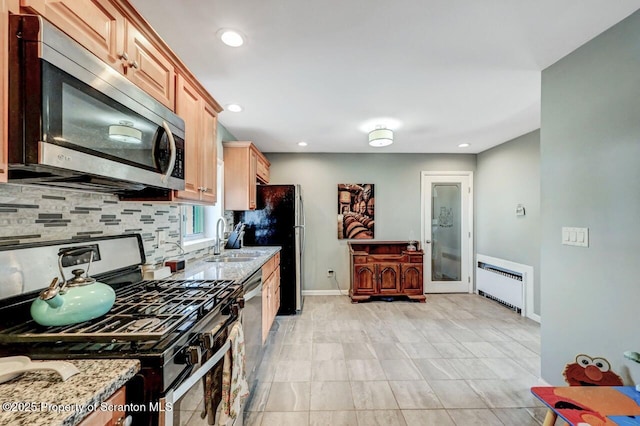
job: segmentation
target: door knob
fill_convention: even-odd
[[[430,244],[431,242],[431,240],[425,240],[426,245],[427,244]]]

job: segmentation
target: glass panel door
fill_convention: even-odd
[[[426,293],[466,292],[472,291],[471,274],[471,261],[472,233],[471,228],[472,220],[470,183],[471,179],[470,175],[447,174],[437,175],[423,172],[422,180],[423,218],[424,286]]]
[[[432,183],[431,195],[432,199],[431,256],[431,281],[461,281],[461,205],[461,183],[452,182],[450,183]]]

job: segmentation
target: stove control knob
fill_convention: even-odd
[[[237,317],[239,315],[240,307],[238,303],[235,303],[231,305],[231,312],[233,316],[233,317]]]
[[[245,306],[245,299],[242,297],[240,297],[236,299],[236,301],[240,308],[244,308]]]
[[[202,353],[200,346],[190,346],[185,349],[185,359],[187,364],[190,365],[195,365],[199,364],[201,359]]]
[[[214,337],[212,333],[203,333],[201,337],[201,340],[203,345],[205,349],[212,349],[214,345]]]
[[[124,417],[120,417],[115,424],[115,426],[131,426],[133,422],[132,417],[133,416],[128,416]]]

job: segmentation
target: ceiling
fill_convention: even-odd
[[[640,8],[640,0],[480,0],[329,0],[323,1],[291,0],[130,0],[222,106],[236,102],[244,107],[243,113],[221,112],[219,120],[239,140],[252,140],[263,152],[324,152],[477,153],[540,127],[541,71],[567,54]],[[384,148],[372,148],[367,145],[367,131],[382,123],[395,129],[395,144]],[[238,48],[225,47],[215,35],[220,28],[239,29],[246,37],[245,45]],[[470,143],[468,149],[457,148],[459,143]],[[309,144],[304,149],[296,145],[302,140]]]

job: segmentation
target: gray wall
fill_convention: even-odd
[[[225,126],[218,122],[217,131],[217,159],[223,159],[223,148],[222,141],[236,141],[235,136],[230,133]]]
[[[476,245],[477,253],[528,265],[534,267],[534,313],[540,315],[540,131],[537,130],[478,154],[475,182],[476,208]],[[516,216],[515,211],[518,204],[524,205],[526,214],[522,216]]]
[[[542,378],[553,384],[563,383],[561,373],[565,364],[581,353],[606,357],[612,364],[612,368],[629,382],[640,380],[640,366],[623,358],[623,350],[640,351],[640,334],[637,321],[640,284],[638,277],[638,262],[640,226],[640,95],[640,11],[626,19],[542,72],[541,191],[542,238],[541,242],[542,298]],[[561,226],[589,227],[590,247],[586,248],[561,245]]]
[[[271,163],[271,184],[298,183],[302,185],[306,211],[307,231],[305,290],[336,290],[336,284],[325,276],[327,269],[334,269],[341,289],[349,289],[349,264],[347,240],[337,240],[337,183],[375,183],[375,240],[408,240],[411,233],[419,239],[421,222],[420,189],[420,171],[475,171],[476,155],[386,154],[271,154],[266,155]]]

